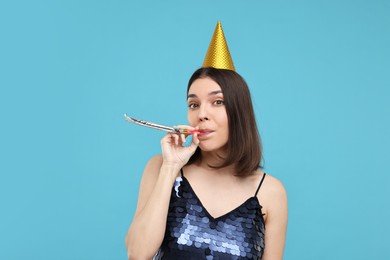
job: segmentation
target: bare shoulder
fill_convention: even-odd
[[[287,195],[286,190],[282,182],[276,178],[268,174],[266,174],[262,185],[260,189],[258,194],[258,198],[262,205],[266,220],[268,220],[272,216],[279,215],[279,217],[287,216]]]
[[[284,186],[282,182],[278,179],[272,176],[273,175],[266,174],[262,187],[263,191],[264,191],[270,195],[277,196],[277,195],[282,196],[280,195],[284,196],[286,195],[286,191]]]
[[[152,191],[155,184],[157,180],[159,172],[160,167],[161,169],[162,161],[162,156],[160,155],[156,155],[151,158],[147,163],[144,170],[141,181],[139,191],[137,207],[136,211],[136,215],[137,215],[139,211],[143,208]]]
[[[144,170],[142,178],[141,185],[144,184],[146,183],[144,182],[151,182],[154,184],[158,176],[163,160],[161,155],[159,154],[160,155],[156,155],[151,158],[150,158],[145,167]]]
[[[150,169],[157,169],[155,168],[159,169],[161,166],[163,161],[162,156],[163,155],[159,154],[154,156],[148,161],[148,162],[145,168],[145,170]]]
[[[266,227],[265,230],[265,238],[266,244],[264,252],[263,259],[283,259],[283,253],[286,236],[288,217],[288,207],[286,191],[281,181],[274,177],[267,174],[262,185],[258,195],[258,198],[262,206],[261,210]]]

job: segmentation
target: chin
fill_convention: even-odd
[[[224,149],[226,145],[209,144],[205,143],[202,144],[202,141],[199,145],[199,147],[203,152],[207,152],[220,151]]]

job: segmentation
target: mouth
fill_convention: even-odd
[[[198,136],[201,137],[205,137],[213,133],[215,131],[208,129],[200,129],[199,132]]]

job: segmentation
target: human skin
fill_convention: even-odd
[[[174,181],[179,174],[180,169],[184,168],[185,175],[204,206],[212,216],[220,216],[230,211],[251,196],[253,196],[259,182],[264,173],[258,170],[245,177],[237,177],[232,166],[219,169],[208,167],[220,163],[225,151],[225,146],[229,137],[228,121],[221,87],[211,79],[206,77],[195,80],[188,91],[188,121],[191,126],[179,126],[191,130],[199,130],[199,134],[195,132],[191,143],[188,147],[183,146],[186,136],[173,134],[169,134],[161,139],[162,154],[151,159],[145,168],[141,182],[138,203],[134,218],[126,238],[129,259],[151,259],[160,247],[164,236],[171,191]],[[274,260],[282,259],[287,223],[287,199],[283,185],[274,177],[267,175],[257,197],[261,203],[266,226],[264,260]],[[198,146],[201,150],[201,162],[187,166],[185,165]]]

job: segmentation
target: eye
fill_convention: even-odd
[[[224,105],[224,101],[222,100],[217,100],[213,102],[215,103],[213,104],[218,105]]]
[[[190,109],[194,109],[199,106],[195,103],[190,103],[189,105],[188,103],[188,108]]]

